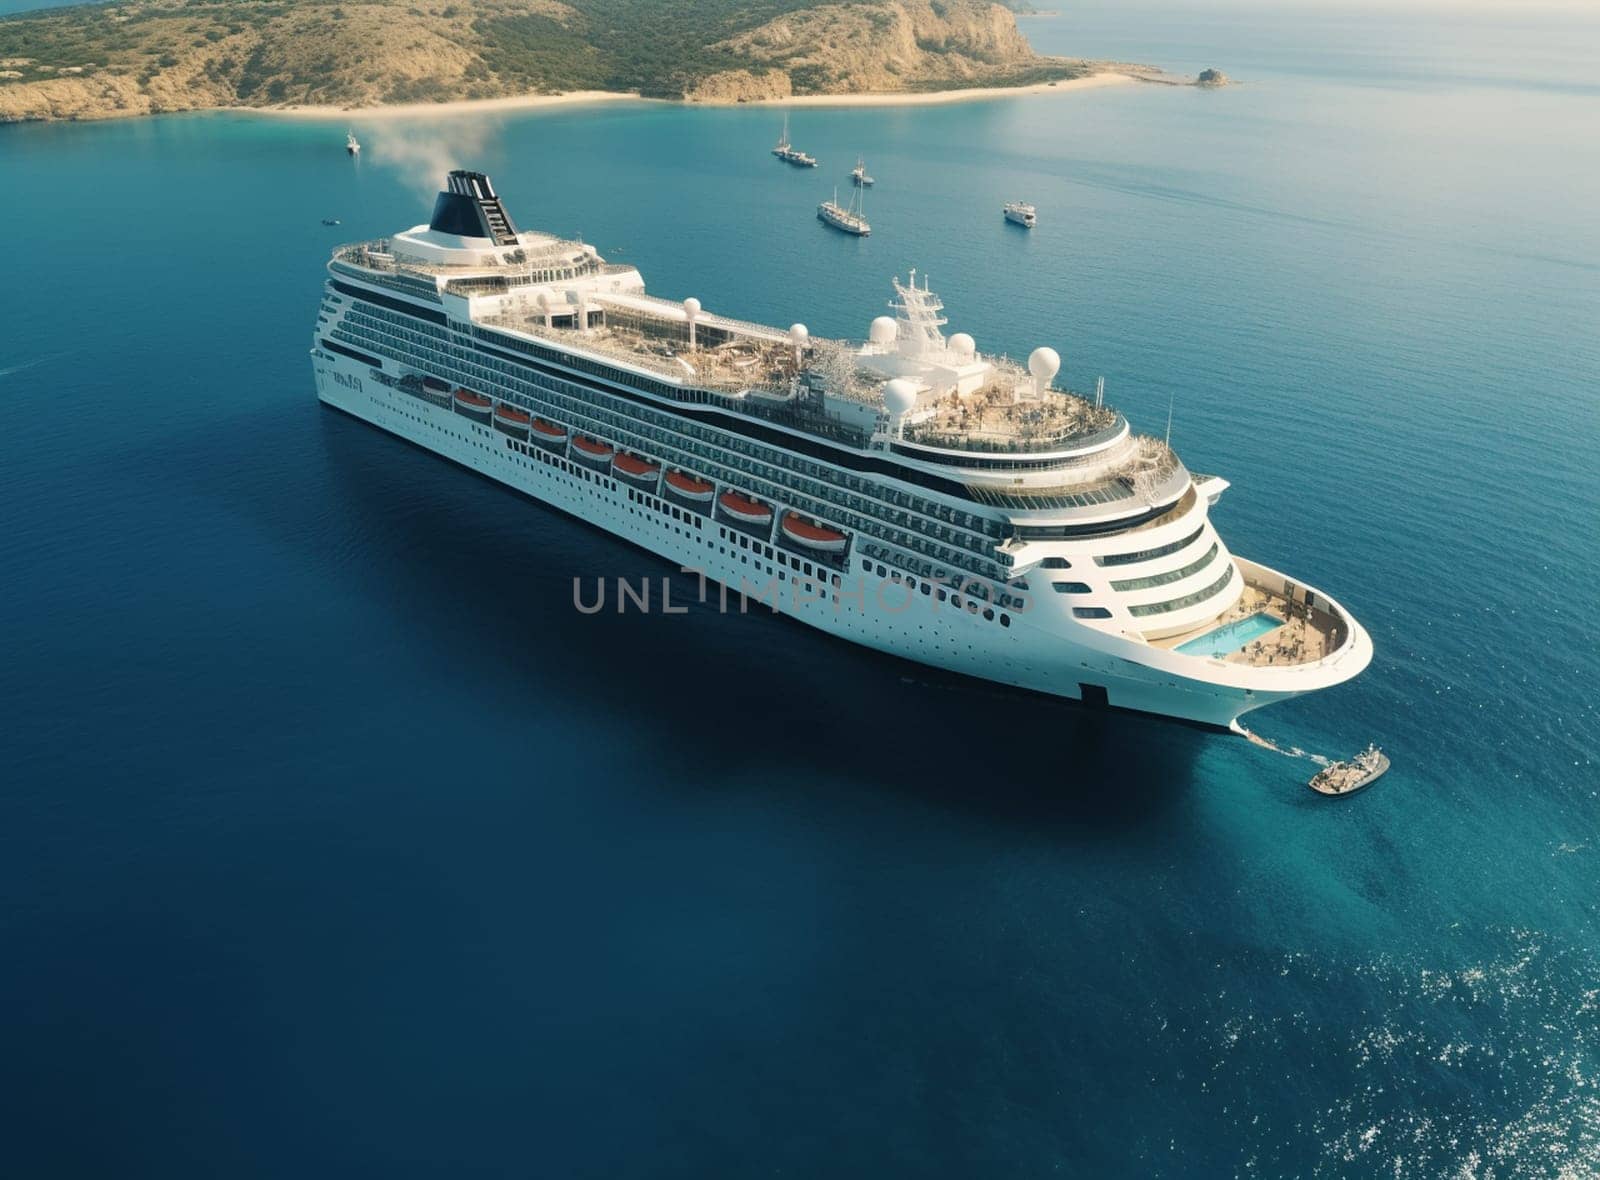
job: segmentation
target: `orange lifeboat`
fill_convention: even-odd
[[[532,420],[531,415],[507,403],[502,402],[495,407],[494,416],[494,426],[503,432],[524,439],[528,437],[528,431]]]
[[[586,458],[599,461],[609,461],[614,453],[613,448],[601,441],[585,436],[577,436],[573,442],[573,448]]]
[[[660,471],[659,465],[647,461],[639,457],[623,452],[618,452],[613,460],[613,466],[621,475],[653,483]]]
[[[715,489],[713,484],[709,481],[699,479],[682,471],[674,470],[668,472],[665,478],[667,486],[678,496],[694,501],[701,502],[709,501],[712,497]]]
[[[835,530],[807,520],[793,512],[785,512],[781,527],[784,535],[790,540],[815,550],[831,553],[840,553],[844,551],[848,542],[846,535]]]
[[[718,504],[728,516],[739,523],[761,527],[769,527],[774,515],[771,507],[753,499],[743,496],[736,492],[729,491],[723,493],[718,499]]]
[[[551,444],[564,444],[568,438],[567,431],[563,428],[545,420],[536,418],[532,422],[531,427],[533,434],[539,441]]]
[[[454,393],[455,411],[480,422],[488,423],[493,405],[493,399],[463,388],[457,388]]]

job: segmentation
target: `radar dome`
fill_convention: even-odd
[[[806,326],[801,323],[794,323],[789,330],[789,337],[791,342],[796,346],[801,346],[809,339],[809,332]]]
[[[952,352],[957,356],[963,359],[971,359],[975,353],[975,342],[973,337],[966,333],[956,333],[949,338],[948,345]]]
[[[683,307],[688,317],[693,318],[699,315],[702,309],[702,305],[698,299],[690,296],[683,301]]]
[[[897,338],[897,325],[895,320],[888,316],[878,316],[871,322],[869,336],[871,342],[880,346],[892,344]]]
[[[888,381],[883,390],[884,403],[889,414],[894,417],[899,417],[910,411],[915,404],[918,396],[918,386],[912,381],[902,377]]]
[[[1061,358],[1055,350],[1047,347],[1039,347],[1029,355],[1028,366],[1030,374],[1041,384],[1047,384],[1054,378],[1061,368]]]

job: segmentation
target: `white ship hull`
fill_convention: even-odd
[[[1198,661],[1085,626],[1066,624],[1042,602],[1036,624],[1027,609],[1014,614],[1006,628],[985,617],[981,605],[971,611],[905,590],[901,583],[863,572],[859,560],[841,572],[837,591],[830,585],[834,571],[815,564],[812,578],[762,556],[763,546],[740,547],[738,532],[706,517],[653,498],[653,508],[623,481],[565,459],[376,380],[369,367],[356,360],[313,349],[313,365],[319,398],[325,403],[647,549],[671,566],[703,571],[708,602],[718,602],[724,592],[729,610],[737,611],[742,588],[753,610],[764,603],[810,626],[875,650],[956,673],[1076,701],[1225,728],[1249,710],[1325,686],[1285,669],[1284,687],[1250,687],[1183,675],[1184,664],[1203,668],[1207,678],[1227,674],[1220,661]],[[1370,643],[1359,629],[1348,658],[1362,666],[1370,656]],[[790,553],[788,560],[803,571],[803,556]]]

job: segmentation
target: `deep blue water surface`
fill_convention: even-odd
[[[6,269],[0,342],[0,1039],[7,1174],[34,1176],[1390,1175],[1595,1176],[1600,1152],[1600,814],[1596,554],[1600,536],[1600,156],[1593,63],[1600,23],[1572,12],[1432,16],[1101,6],[1026,24],[1041,48],[1224,69],[1248,83],[1213,94],[1145,85],[948,107],[796,111],[792,137],[825,166],[800,174],[770,160],[779,113],[635,104],[470,122],[356,125],[369,150],[356,168],[342,154],[344,125],[225,116],[0,129]],[[654,559],[316,404],[306,354],[328,248],[420,221],[447,164],[490,170],[521,223],[583,235],[669,292],[733,315],[860,337],[907,266],[920,266],[983,349],[1059,348],[1078,388],[1097,377],[1142,428],[1165,428],[1191,467],[1233,481],[1214,514],[1234,550],[1323,585],[1365,620],[1379,654],[1358,682],[1257,715],[1257,728],[1283,743],[1341,755],[1377,739],[1395,760],[1378,788],[1331,804],[1303,788],[1312,765],[1171,724],[1079,712],[937,676],[824,639],[771,616],[577,616],[571,578],[662,572]],[[862,151],[877,179],[865,242],[825,232],[812,210]],[[1001,222],[1011,197],[1040,206],[1031,235]]]

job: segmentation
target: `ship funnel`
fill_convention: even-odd
[[[513,246],[517,244],[517,231],[486,174],[464,170],[453,170],[448,174],[445,189],[438,194],[429,225],[430,230],[463,237],[488,239],[498,246]]]

